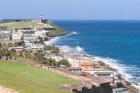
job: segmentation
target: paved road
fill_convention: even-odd
[[[0,85],[0,93],[19,93],[15,91],[5,87]]]

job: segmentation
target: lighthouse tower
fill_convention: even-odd
[[[42,23],[44,18],[43,19],[43,14],[41,14],[40,17],[40,23]]]

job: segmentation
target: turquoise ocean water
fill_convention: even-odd
[[[67,31],[71,31],[74,34],[63,37],[62,37],[58,39],[54,42],[53,43],[57,45],[65,45],[71,47],[77,47],[81,49],[81,51],[85,51],[88,54],[94,55],[94,56],[98,57],[103,60],[109,64],[113,67],[118,68],[124,75],[124,77],[130,80],[131,80],[136,77],[135,81],[140,82],[140,21],[54,21],[55,23],[63,28]]]

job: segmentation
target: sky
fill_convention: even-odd
[[[0,0],[1,5],[0,6],[0,19],[13,18],[39,18],[40,15],[43,14],[45,18],[46,17],[50,19],[57,20],[140,20],[140,0]]]

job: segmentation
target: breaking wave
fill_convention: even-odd
[[[82,53],[84,53],[85,52],[83,48],[79,46],[74,47],[66,46],[68,45],[64,45],[62,46],[58,46],[61,50],[66,51],[76,51]]]
[[[135,82],[133,83],[140,82],[140,69],[138,68],[134,65],[129,65],[121,64],[121,60],[111,59],[113,58],[105,57],[93,56],[94,59],[93,60],[97,61],[101,61],[113,68],[117,70],[118,70],[118,72],[122,75],[124,79],[130,82]],[[63,46],[59,46],[61,50],[68,51],[68,52],[71,51],[76,51],[82,53],[86,53],[87,54],[84,48],[83,48],[79,46],[72,47],[65,45]],[[134,76],[137,75],[136,77]]]
[[[43,42],[47,45],[52,45],[56,43],[61,37],[56,37],[48,41]]]
[[[120,64],[123,63],[121,60],[111,59],[113,58],[105,57],[93,56],[94,60],[99,61],[101,61],[113,68],[117,70],[118,70],[119,73],[122,74],[122,75],[125,79],[126,80],[130,82],[136,82],[134,83],[139,82],[140,82],[140,68],[139,68],[134,65],[132,65]],[[85,50],[85,49],[80,46],[73,46],[63,45],[59,46],[57,45],[60,49],[64,51],[69,51],[67,52],[72,51],[76,51],[81,53],[88,54]],[[56,44],[58,40],[60,40],[61,37],[55,37],[55,38],[51,40],[46,42],[47,45],[51,45]],[[68,35],[78,34],[79,33],[73,32],[74,33]],[[65,37],[64,35],[63,37]],[[140,83],[139,84],[140,86]]]
[[[78,32],[74,31],[71,33],[74,34],[75,35],[76,34],[80,34]]]

